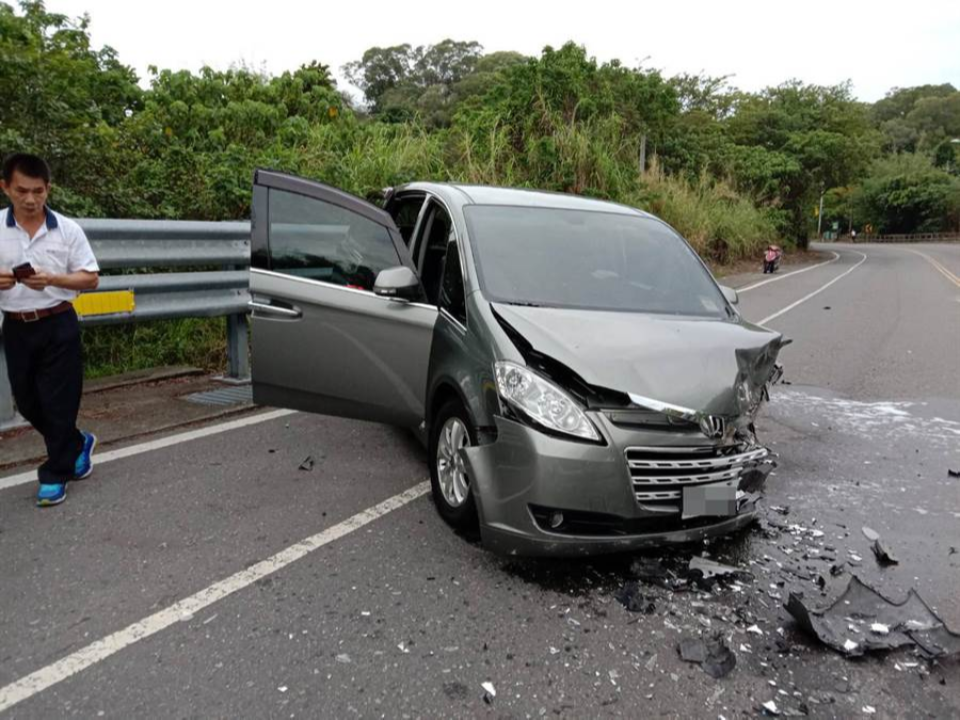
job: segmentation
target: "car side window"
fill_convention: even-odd
[[[270,267],[272,271],[317,281],[371,291],[377,275],[381,270],[401,264],[396,248],[386,228],[362,216],[333,204],[294,193],[271,188],[269,192],[268,211]]]
[[[422,284],[429,303],[433,305],[437,304],[443,268],[443,262],[449,241],[454,237],[452,221],[443,207],[438,204],[433,204],[429,210],[430,214],[424,224],[425,232],[420,242],[418,268]]]
[[[443,278],[440,295],[439,306],[464,325],[466,325],[465,293],[459,249],[456,241],[450,241],[447,246],[444,264]]]
[[[420,211],[425,201],[425,196],[414,196],[399,197],[390,203],[388,210],[400,232],[405,245],[409,248],[411,244],[413,234],[415,230]]]

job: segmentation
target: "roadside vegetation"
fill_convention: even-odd
[[[321,59],[274,77],[247,67],[192,72],[152,68],[146,89],[112,49],[91,46],[87,20],[49,13],[42,2],[21,2],[17,8],[0,2],[0,154],[23,149],[49,158],[56,180],[51,204],[73,216],[221,220],[248,218],[253,168],[265,166],[314,178],[362,196],[415,178],[540,188],[610,199],[650,210],[674,225],[712,264],[756,257],[768,242],[804,247],[817,228],[816,212],[822,194],[824,231],[931,232],[957,229],[960,222],[960,92],[950,85],[896,89],[873,105],[856,101],[848,84],[824,87],[793,80],[751,94],[731,86],[725,78],[688,75],[666,77],[656,69],[598,62],[574,42],[530,58],[513,52],[485,53],[478,43],[446,40],[431,46],[372,48],[343,70],[364,95],[361,102],[341,92]],[[86,331],[91,369],[98,374],[160,361],[215,365],[222,356],[222,333],[198,330],[206,321],[190,321],[161,330],[110,328]]]

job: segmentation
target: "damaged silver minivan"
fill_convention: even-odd
[[[261,404],[389,423],[414,429],[428,447],[434,501],[441,515],[454,527],[478,523],[484,544],[497,552],[523,554],[587,554],[690,541],[729,532],[750,522],[773,458],[755,437],[754,418],[778,372],[777,355],[785,342],[780,334],[742,320],[735,291],[718,286],[696,254],[676,232],[655,217],[630,207],[565,194],[418,182],[387,192],[383,208],[326,185],[261,169],[254,178],[250,288],[252,317],[254,400]]]

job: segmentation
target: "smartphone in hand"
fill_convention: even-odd
[[[20,282],[36,274],[36,271],[28,261],[12,268],[12,272],[17,281]]]

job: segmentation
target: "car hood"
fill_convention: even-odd
[[[756,410],[763,388],[775,371],[775,360],[784,341],[779,333],[738,321],[635,313],[578,310],[493,304],[494,311],[539,353],[563,364],[591,385],[630,394],[634,404],[643,405],[642,398],[648,398],[705,414],[735,417]]]

